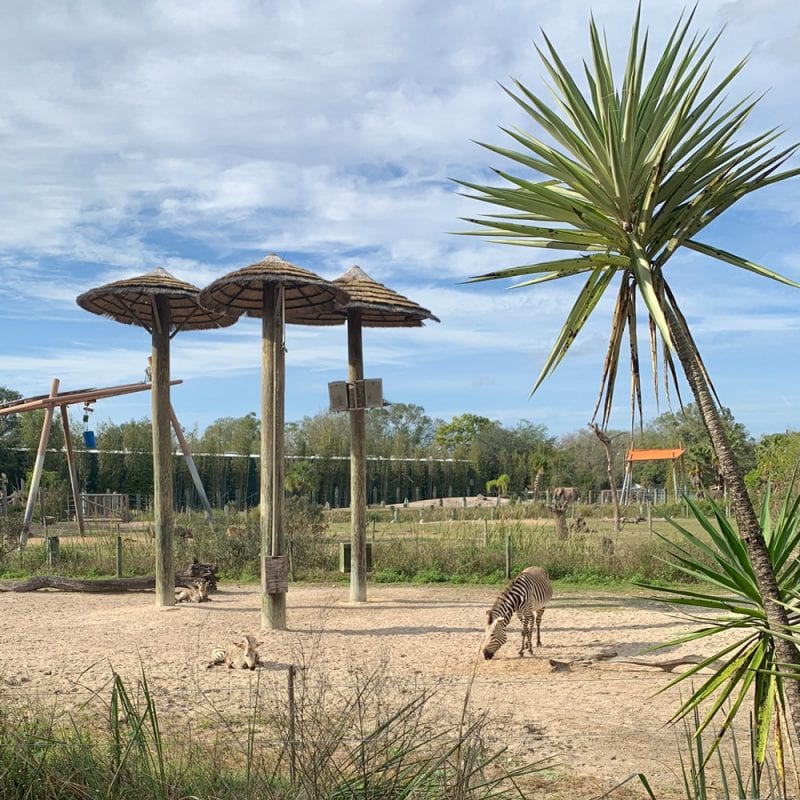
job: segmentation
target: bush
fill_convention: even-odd
[[[181,725],[174,735],[163,730],[144,674],[135,691],[129,691],[118,674],[114,676],[110,702],[104,713],[63,722],[37,711],[0,711],[0,794],[9,800],[105,797],[123,800],[136,798],[227,797],[281,800],[414,797],[420,800],[483,800],[519,797],[519,780],[542,767],[538,764],[509,766],[501,751],[491,751],[485,741],[482,718],[466,719],[460,731],[445,728],[431,707],[434,691],[423,689],[398,703],[387,703],[380,691],[385,682],[380,674],[354,674],[354,687],[333,693],[323,680],[318,688],[306,686],[300,669],[297,704],[291,710],[283,694],[266,695],[260,684],[255,689],[251,706],[239,721],[224,717],[214,708],[210,735],[203,740],[190,725]]]

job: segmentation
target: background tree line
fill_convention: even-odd
[[[487,494],[487,484],[503,487],[513,497],[558,486],[577,486],[583,496],[609,488],[604,449],[588,427],[558,437],[550,434],[545,426],[525,421],[510,426],[468,412],[446,421],[430,418],[419,405],[399,403],[367,413],[367,489],[369,503],[392,503],[449,496]],[[258,504],[258,455],[260,422],[254,412],[242,417],[218,418],[205,429],[185,432],[209,500],[215,506],[247,507]],[[335,507],[349,504],[349,428],[347,415],[323,412],[286,425],[287,491]],[[149,418],[117,423],[100,423],[95,431],[98,453],[87,452],[83,444],[83,424],[77,420],[71,421],[82,488],[88,493],[113,491],[132,495],[146,505],[152,492],[152,440]],[[705,487],[719,483],[718,464],[695,405],[688,405],[684,411],[664,413],[647,423],[632,439],[635,447],[686,447],[686,471]],[[760,488],[770,479],[777,488],[786,487],[800,458],[800,432],[772,433],[757,441],[725,410],[724,419],[728,436],[753,488]],[[10,490],[20,485],[32,468],[44,412],[28,412],[0,418],[0,470],[6,474]],[[45,484],[69,484],[61,428],[57,418],[51,432],[50,449],[45,462]],[[200,502],[183,459],[175,458],[175,502],[178,507],[198,507]],[[634,480],[643,486],[671,488],[671,469],[668,463],[648,462],[636,466]],[[632,442],[629,431],[609,431],[614,445],[616,482],[622,483],[625,452]],[[19,393],[0,387],[0,403],[19,398]]]

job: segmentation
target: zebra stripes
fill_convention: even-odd
[[[263,643],[257,640],[253,635],[243,635],[240,641],[233,643],[228,648],[217,646],[211,650],[211,658],[205,667],[209,668],[225,664],[230,669],[237,668],[255,670],[260,662],[257,647]]]
[[[482,651],[485,659],[491,659],[507,639],[506,629],[516,612],[523,624],[521,648],[518,652],[521,657],[527,649],[532,655],[532,633],[535,618],[537,636],[536,645],[541,647],[540,626],[545,606],[552,597],[552,587],[546,572],[538,567],[527,567],[500,594],[491,609],[486,612],[486,628]]]
[[[193,580],[191,586],[177,586],[175,589],[175,595],[176,603],[187,602],[195,602],[199,603],[209,601],[208,590],[208,582],[204,579]]]

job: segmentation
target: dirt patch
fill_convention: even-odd
[[[351,687],[353,670],[384,668],[386,695],[402,696],[434,684],[443,716],[457,721],[473,674],[470,708],[490,714],[489,730],[498,743],[508,744],[511,756],[533,760],[552,756],[557,772],[580,781],[582,789],[574,797],[592,797],[634,772],[644,772],[665,798],[680,784],[675,728],[664,727],[679,703],[678,690],[655,694],[673,678],[661,669],[625,663],[628,658],[656,662],[708,651],[708,643],[695,643],[655,655],[644,651],[691,628],[683,619],[642,598],[601,593],[563,594],[555,598],[543,616],[543,647],[532,657],[517,657],[520,625],[514,621],[508,642],[491,662],[479,658],[483,613],[497,595],[495,587],[403,586],[370,586],[367,604],[350,604],[347,585],[291,587],[287,597],[289,631],[263,631],[260,651],[266,666],[257,673],[205,668],[213,644],[225,644],[241,633],[258,633],[261,602],[257,586],[223,586],[210,603],[157,611],[149,593],[107,596],[45,592],[0,595],[0,702],[32,700],[64,710],[108,695],[112,669],[134,685],[144,665],[162,719],[185,719],[210,703],[232,711],[247,708],[254,680],[275,684],[275,691],[285,691],[287,665],[306,661],[305,681],[323,675],[334,686]],[[554,672],[550,660],[572,665]]]

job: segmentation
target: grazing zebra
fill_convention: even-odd
[[[533,655],[531,639],[535,617],[537,639],[536,643],[537,647],[541,646],[540,626],[545,606],[552,596],[552,587],[546,572],[538,567],[528,567],[521,572],[498,597],[491,609],[486,612],[486,630],[482,651],[485,659],[491,659],[507,639],[506,628],[516,612],[523,624],[522,642],[518,655],[523,656],[526,649]]]
[[[233,643],[227,648],[217,646],[211,650],[211,660],[207,663],[207,668],[224,664],[230,669],[237,668],[255,670],[260,662],[257,647],[263,643],[250,635],[244,635],[239,642]]]
[[[185,602],[205,602],[209,601],[208,592],[208,583],[203,579],[192,581],[192,586],[180,586],[175,588],[175,595],[176,603]]]

